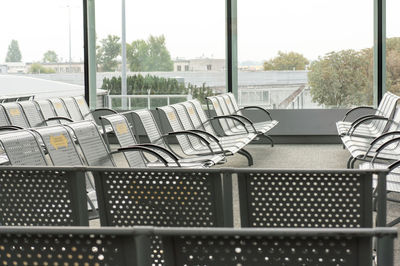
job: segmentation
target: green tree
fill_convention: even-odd
[[[118,65],[118,61],[116,59],[121,52],[121,48],[120,39],[118,36],[112,35],[108,35],[107,38],[100,40],[101,46],[97,46],[97,60],[98,68],[102,71],[108,72],[110,71],[114,71],[116,70]]]
[[[365,104],[371,97],[372,90],[370,90],[369,71],[369,54],[367,51],[359,52],[352,50],[344,50],[337,52],[332,52],[327,54],[323,57],[319,57],[316,61],[312,62],[308,75],[308,79],[311,89],[311,93],[313,101],[323,105],[338,107]]]
[[[51,50],[48,50],[45,54],[44,52],[43,58],[43,62],[46,63],[57,63],[58,61],[58,56],[55,51]]]
[[[6,57],[6,62],[21,62],[22,56],[19,48],[18,41],[14,40],[13,39],[8,47],[8,51]]]
[[[28,73],[36,74],[40,74],[55,73],[55,71],[53,69],[44,67],[44,66],[38,63],[33,63],[30,67],[28,71]]]
[[[286,53],[279,51],[278,56],[265,62],[263,66],[265,71],[266,70],[305,70],[306,66],[310,63],[309,62],[303,55],[299,53],[293,52]]]
[[[127,60],[131,71],[173,71],[173,63],[169,52],[166,47],[165,38],[163,35],[157,37],[151,35],[147,41],[141,40],[137,40],[127,45]]]

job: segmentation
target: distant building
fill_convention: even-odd
[[[225,69],[225,59],[224,59],[199,58],[201,59],[189,59],[191,60],[178,59],[174,61],[174,71],[177,72],[185,72],[192,71],[190,72],[203,71],[224,71]]]
[[[0,74],[6,74],[7,72],[7,65],[1,64],[0,65]]]
[[[3,64],[7,65],[6,66],[6,73],[11,74],[20,74],[27,73],[26,64],[23,62],[7,62]]]

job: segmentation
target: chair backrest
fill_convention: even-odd
[[[45,120],[58,116],[55,111],[51,103],[47,100],[38,100],[36,101],[35,101],[39,107],[42,114]],[[54,125],[59,124],[61,123],[57,120],[52,120],[54,121],[49,121],[45,123],[48,125]]]
[[[383,97],[379,105],[375,114],[379,116],[383,116],[389,118],[393,118],[393,117],[395,113],[396,107],[400,98],[400,97],[396,95],[389,92],[386,92]],[[386,121],[378,120],[380,121],[373,121],[372,123],[377,129],[381,131],[385,131],[385,127],[387,127],[387,125]]]
[[[6,126],[11,125],[6,113],[6,112],[3,106],[1,104],[0,106],[0,126]]]
[[[76,146],[73,141],[67,129],[59,125],[57,126],[51,126],[39,128],[35,129],[42,139],[53,165],[62,166],[77,166],[84,165]]]
[[[24,130],[19,130],[6,133],[0,135],[0,142],[2,145],[11,165],[30,165],[43,166],[47,165],[46,159],[42,149],[39,144],[35,136],[32,132]]]
[[[371,257],[372,241],[375,229],[363,230],[337,230],[323,229],[312,232],[306,229],[299,230],[271,229],[225,229],[211,228],[205,229],[167,228],[154,228],[154,234],[162,239],[166,249],[165,256],[166,266],[175,265],[225,265],[230,266],[245,265],[260,266],[269,265],[273,266],[298,265],[326,265],[357,266],[372,265]],[[389,237],[393,239],[395,232],[391,231]],[[378,232],[375,236],[380,236]]]
[[[63,98],[59,98],[61,99],[69,114],[72,120],[76,122],[77,121],[85,120],[74,98],[70,97],[65,97]]]
[[[5,110],[9,120],[11,123],[11,125],[18,126],[24,128],[29,128],[29,124],[21,107],[17,102],[11,102],[7,103],[3,103],[2,106],[3,106]]]
[[[112,170],[108,169],[92,169],[95,178],[101,225],[106,226],[133,226],[138,225],[172,227],[220,227],[225,225],[222,196],[221,177],[220,173],[208,173],[200,170],[160,169],[123,169],[117,168]],[[153,265],[163,265],[165,250],[161,241],[157,238],[152,238]]]
[[[88,213],[86,205],[86,195],[84,175],[84,171],[70,168],[66,169],[60,168],[40,168],[31,166],[27,167],[0,168],[0,206],[1,212],[0,221],[0,225],[13,226],[88,226]],[[3,241],[0,245],[4,245]]]
[[[240,110],[239,106],[238,105],[235,97],[233,93],[226,93],[226,95],[230,98],[230,102],[233,107],[236,113],[237,112],[239,114],[241,114],[239,110]],[[227,103],[229,103],[228,101]]]
[[[140,110],[136,110],[131,112],[131,115],[134,116],[133,121],[137,121],[140,122],[141,126],[144,130],[151,143],[154,144],[158,145],[164,148],[168,148],[166,143],[162,137],[162,134],[157,124],[155,119],[152,114],[150,110],[146,109],[142,109]],[[136,124],[135,126],[136,130],[138,127]]]
[[[227,108],[230,114],[235,114],[236,112],[235,108],[234,107],[231,99],[229,95],[227,94],[223,94],[218,96],[221,97],[224,101]]]
[[[172,107],[168,106],[162,106],[164,107],[159,107],[158,106],[157,111],[166,117],[166,119],[174,132],[179,131],[183,131],[184,129],[180,122],[178,117],[175,111]],[[183,151],[188,150],[194,149],[193,148],[187,136],[178,135],[176,137]]]
[[[357,170],[314,171],[306,170],[249,170],[239,170],[238,176],[241,224],[242,227],[302,227],[349,228],[372,227],[372,172],[364,172]]]
[[[84,97],[82,96],[76,96],[72,98],[74,98],[85,120],[90,120],[94,121],[94,118]]]
[[[44,126],[47,124],[43,124],[44,120],[43,114],[41,112],[36,102],[31,100],[29,101],[22,101],[17,103],[21,106],[21,107],[29,123],[30,127],[33,127]]]
[[[0,227],[0,233],[1,243],[0,256],[4,262],[8,261],[14,265],[107,265],[130,266],[149,265],[148,263],[138,261],[138,255],[137,246],[135,242],[135,231],[131,229],[113,228],[106,229],[67,227],[43,228],[38,227],[24,228],[15,228]]]
[[[184,130],[189,130],[196,129],[187,113],[185,109],[185,107],[180,104],[173,104],[175,105],[170,105],[170,108],[173,108],[178,117],[178,121],[179,120],[181,125]],[[193,147],[199,147],[203,146],[199,140],[199,139],[196,138],[191,136],[188,136],[189,139]]]
[[[64,104],[61,99],[57,98],[51,98],[47,100],[51,103],[57,116],[65,117],[70,118],[72,118],[71,117],[66,108]]]
[[[104,166],[113,167],[115,166],[114,162],[104,141],[98,129],[97,125],[90,121],[82,121],[80,122],[74,122],[63,126],[69,128],[73,131],[73,132],[79,144],[79,146],[86,161],[87,165],[92,166]]]
[[[202,105],[200,101],[196,99],[193,100],[189,101],[188,101],[194,108],[198,116],[206,131],[214,135],[216,135],[214,129],[211,124],[209,120],[207,115],[203,109]]]
[[[218,98],[215,96],[211,96],[213,97],[207,97],[208,101],[211,102],[212,105],[214,110],[215,111],[217,116],[222,116],[227,114],[225,113],[224,113],[220,103],[219,102]],[[228,119],[221,119],[219,120],[218,120],[221,126],[224,131],[228,131],[235,125]]]
[[[128,147],[133,145],[138,144],[127,120],[125,116],[121,114],[111,114],[113,115],[101,116],[101,122],[106,126],[105,120],[110,124],[117,139],[119,143],[120,147]],[[123,153],[130,167],[146,167],[146,163],[145,159],[143,155],[140,151],[128,151]]]

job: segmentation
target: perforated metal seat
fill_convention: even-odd
[[[102,226],[137,226],[180,227],[216,227],[229,226],[232,221],[224,218],[223,202],[222,198],[223,192],[220,172],[201,169],[195,171],[189,170],[168,168],[164,169],[130,169],[118,168],[112,169],[92,168],[95,177],[96,187],[101,194],[98,195],[99,199],[100,220]],[[167,250],[158,238],[152,238],[152,256],[153,265],[165,265],[164,255]]]
[[[172,148],[168,144],[166,141],[167,139],[167,135],[162,135],[152,114],[150,110],[144,109],[136,110],[130,113],[134,117],[133,121],[138,121],[139,123],[135,128],[139,127],[143,128],[148,138],[151,143],[162,147],[169,150],[175,154],[179,158],[179,162],[185,167],[189,164],[201,165],[206,167],[211,166],[217,163],[224,161],[224,156],[220,155],[206,155],[194,154],[190,157],[183,157],[174,152]]]
[[[29,128],[29,124],[21,107],[17,102],[11,102],[7,103],[3,103],[2,105],[4,108],[6,112],[9,122],[10,120],[11,125],[16,126],[23,128]]]
[[[265,133],[267,132],[277,125],[279,122],[275,120],[273,120],[269,112],[265,109],[261,107],[257,106],[246,106],[242,108],[239,108],[238,104],[237,104],[235,96],[231,93],[228,93],[217,96],[223,99],[230,114],[237,114],[243,116],[245,116],[242,111],[251,109],[256,110],[263,113],[263,114],[266,118],[265,120],[261,122],[257,122],[253,123],[253,125],[256,129],[258,132]],[[238,126],[240,125],[235,125]]]
[[[159,107],[157,109],[161,118],[166,119],[173,131],[167,134],[178,134],[176,137],[181,148],[184,153],[188,155],[213,155],[217,153],[222,154],[224,153],[222,149],[213,149],[210,144],[204,137],[199,134],[195,132],[189,132],[184,129],[175,111],[172,107],[169,106]],[[180,134],[182,132],[186,132],[184,134]]]
[[[357,116],[359,117],[353,122],[346,121],[350,114],[358,110],[363,109],[370,109],[375,110],[372,108],[363,106],[354,108],[347,112],[344,118],[336,123],[338,134],[342,136],[351,133],[348,131],[356,126],[353,135],[365,136],[370,137],[377,137],[388,130],[388,119],[391,119],[395,112],[396,107],[400,97],[389,92],[386,92],[381,101],[378,107],[375,111],[374,115]]]
[[[336,228],[351,228],[372,227],[372,183],[373,171],[345,170],[318,171],[304,170],[284,170],[240,169],[238,173],[241,225],[243,227],[265,227]]]
[[[0,257],[4,265],[103,265],[126,266],[149,266],[151,263],[141,258],[146,258],[139,247],[145,245],[145,243],[141,244],[139,229],[108,228],[68,227],[43,228],[43,227],[19,228],[0,227]]]
[[[372,237],[388,238],[388,245],[386,257],[377,255],[385,265],[393,265],[393,239],[398,236],[396,230],[387,228],[369,229],[256,229],[215,229],[155,228],[153,232],[169,245],[165,253],[167,265],[223,265],[232,266],[243,265],[262,266],[266,265],[275,266],[319,265],[336,266],[363,266],[372,264]]]
[[[52,105],[52,103],[47,100],[38,100],[36,101],[35,101],[39,107],[42,114],[45,120],[51,119],[58,116],[55,111]],[[60,124],[60,121],[58,120],[54,120],[46,122],[46,125],[55,125]],[[67,116],[66,118],[68,118]]]
[[[273,141],[271,137],[265,134],[277,124],[278,124],[278,121],[272,120],[260,128],[257,129],[252,121],[248,118],[244,116],[235,113],[231,114],[223,98],[216,96],[207,97],[207,101],[208,107],[210,110],[210,106],[208,103],[212,104],[213,108],[217,115],[217,117],[224,118],[218,120],[223,130],[226,135],[233,135],[249,133],[250,132],[266,138],[271,142],[271,146],[273,146]]]

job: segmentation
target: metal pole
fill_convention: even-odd
[[[374,0],[374,73],[373,77],[374,81],[373,91],[374,97],[374,105],[378,106],[383,96],[386,91],[386,0]]]
[[[226,80],[228,92],[232,92],[237,99],[238,96],[238,52],[237,37],[238,39],[237,32],[237,0],[226,0],[226,72]]]
[[[96,71],[97,67],[96,58],[96,41],[95,18],[95,0],[87,0],[88,14],[88,51],[89,67],[88,65],[89,71],[89,105],[92,110],[96,108]]]
[[[84,92],[86,103],[90,104],[89,103],[89,62],[88,39],[88,17],[87,15],[88,11],[87,4],[87,0],[83,0],[83,22],[84,42]]]
[[[127,103],[126,99],[127,91],[126,68],[126,29],[125,8],[125,0],[122,0],[122,35],[121,39],[122,55],[122,60],[121,81],[121,87],[122,103],[122,109],[125,110],[127,109]]]

